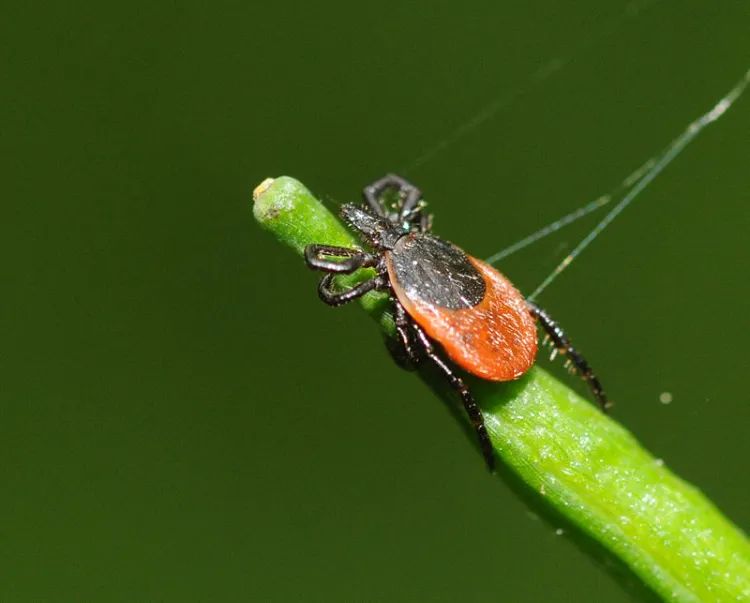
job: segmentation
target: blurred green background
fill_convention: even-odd
[[[488,476],[478,453],[445,409],[416,378],[393,367],[375,328],[357,308],[328,309],[315,297],[315,275],[253,223],[249,193],[265,176],[293,175],[330,204],[358,199],[362,186],[389,170],[403,173],[421,187],[436,216],[435,231],[482,258],[612,187],[723,95],[750,65],[749,3],[587,1],[506,3],[198,2],[9,4],[0,23],[3,197],[0,410],[0,601],[630,601],[629,595],[552,527],[534,518],[502,482]],[[749,527],[747,355],[750,95],[696,141],[540,299],[586,353],[617,403],[615,416],[679,474],[699,485],[739,526]],[[596,219],[582,223],[506,261],[501,267],[524,291],[532,290]],[[496,100],[497,113],[416,168],[415,160]],[[665,390],[675,398],[668,406],[658,401]]]

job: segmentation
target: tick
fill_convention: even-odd
[[[307,245],[304,258],[310,268],[326,272],[318,286],[319,297],[328,305],[340,306],[374,290],[387,291],[390,295],[397,336],[395,346],[388,346],[399,364],[414,370],[426,359],[435,365],[459,395],[478,438],[480,448],[489,468],[494,468],[494,455],[481,410],[455,367],[480,378],[492,381],[508,381],[520,378],[534,364],[538,349],[537,322],[546,333],[556,353],[567,356],[571,366],[588,384],[598,405],[605,411],[609,403],[602,386],[585,359],[572,345],[562,329],[546,311],[524,297],[507,278],[490,265],[467,254],[463,250],[431,233],[432,216],[425,214],[421,191],[398,175],[387,175],[363,189],[364,205],[344,204],[339,213],[347,224],[359,232],[370,251],[319,244]],[[347,290],[337,289],[334,279],[337,274],[350,274],[363,267],[375,268],[376,276]]]

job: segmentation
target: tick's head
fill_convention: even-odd
[[[400,237],[409,231],[409,224],[403,225],[384,217],[377,215],[368,208],[364,208],[351,204],[343,204],[340,210],[340,214],[347,224],[360,232],[365,240],[373,246],[379,249],[392,249]]]

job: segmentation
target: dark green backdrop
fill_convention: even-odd
[[[2,300],[0,307],[0,598],[3,602],[136,601],[627,601],[629,595],[566,540],[532,516],[501,482],[486,475],[482,460],[450,416],[416,379],[392,366],[371,323],[354,308],[331,311],[316,300],[314,275],[253,223],[250,190],[266,176],[293,174],[330,203],[357,199],[362,185],[388,171],[400,171],[495,99],[503,105],[494,116],[407,175],[422,188],[436,213],[436,231],[483,257],[608,189],[713,104],[750,65],[750,9],[746,2],[657,1],[639,14],[623,2],[487,2],[464,3],[240,2],[69,3],[53,6],[7,5],[1,22]],[[541,298],[588,354],[617,403],[616,417],[680,474],[698,484],[742,527],[750,524],[747,475],[749,406],[746,398],[750,123],[750,96],[701,137]],[[588,228],[590,221],[506,261],[502,268],[528,292]],[[542,78],[532,75],[555,64],[563,67]],[[675,396],[670,406],[657,400],[664,390]]]

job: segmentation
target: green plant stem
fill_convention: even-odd
[[[743,533],[723,516],[701,492],[669,471],[661,460],[654,458],[620,425],[537,366],[518,381],[508,384],[473,381],[472,386],[480,403],[497,456],[526,487],[534,504],[564,518],[616,557],[665,601],[718,603],[750,600],[750,544]],[[260,225],[299,253],[311,242],[355,247],[359,243],[304,186],[292,178],[282,177],[262,183],[254,193],[254,214]],[[393,328],[384,294],[370,294],[360,303],[389,333]],[[347,287],[372,275],[363,270],[339,283]]]

